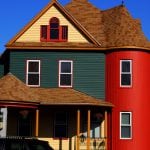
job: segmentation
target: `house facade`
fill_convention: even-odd
[[[150,96],[149,87],[150,82],[149,77],[150,73],[147,68],[150,66],[150,53],[149,55],[150,44],[142,32],[139,20],[132,18],[125,6],[121,5],[107,10],[101,10],[92,5],[88,0],[71,0],[67,5],[63,6],[56,0],[53,0],[15,36],[6,44],[6,49],[1,56],[0,63],[0,136],[20,136],[35,137],[49,141],[50,145],[56,150],[120,150],[136,150],[137,148],[148,150],[148,137],[150,130],[147,129],[150,127],[149,115]]]

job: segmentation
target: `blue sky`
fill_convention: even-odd
[[[50,0],[1,0],[0,3],[0,20],[1,18],[0,25],[0,53],[2,53],[5,49],[4,45],[24,27],[38,12],[50,2]],[[144,33],[149,40],[150,40],[150,0],[123,0],[125,1],[125,5],[129,11],[132,16],[141,20],[142,28]],[[120,5],[122,0],[89,0],[90,2],[102,10],[103,10],[114,7],[118,5]],[[57,0],[63,5],[64,5],[70,1],[72,0]]]

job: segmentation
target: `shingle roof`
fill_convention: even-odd
[[[111,107],[114,106],[110,103],[103,100],[97,99],[84,93],[77,91],[73,89],[67,88],[32,88],[27,86],[21,81],[13,75],[12,74],[8,74],[0,79],[0,102],[7,103],[17,102],[30,103],[34,103],[44,105],[83,105],[98,106],[102,106]]]
[[[104,106],[111,107],[114,106],[110,103],[103,100],[97,99],[93,97],[79,91],[69,88],[47,88],[49,89],[43,88],[33,88],[32,90],[37,93],[38,93],[40,101],[41,104],[50,105],[83,105],[100,106]]]
[[[73,0],[64,7],[82,24],[80,25],[82,25],[96,38],[101,45],[103,47],[107,47],[105,48],[111,47],[132,46],[150,48],[150,42],[147,40],[142,31],[140,21],[136,19],[133,19],[131,15],[129,13],[126,7],[121,5],[108,10],[102,11],[99,9],[95,7],[89,2],[86,0]]]
[[[134,19],[129,13],[126,7],[122,5],[106,10],[101,10],[92,5],[88,0],[73,0],[69,3],[63,7],[57,1],[53,0],[26,26],[6,45],[7,49],[36,49],[38,44],[38,49],[53,49],[54,47],[59,49],[60,47],[67,48],[72,47],[75,49],[80,49],[78,48],[84,49],[88,48],[92,50],[106,50],[120,48],[130,48],[150,50],[150,43],[147,39],[142,31],[140,22],[138,19]],[[63,43],[54,42],[48,43],[50,42],[44,43],[29,43],[23,42],[25,43],[18,43],[14,41],[22,34],[53,5],[57,6],[60,11],[78,28],[80,32],[88,38],[91,42],[90,44],[76,43],[67,43],[69,42]]]
[[[29,87],[28,87],[21,81],[13,75],[10,73],[5,76],[3,76],[0,80],[0,101],[11,101],[28,102],[38,102],[37,99],[38,98],[35,93],[32,92]]]

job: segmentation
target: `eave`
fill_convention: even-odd
[[[57,50],[63,51],[65,50],[70,51],[68,50],[83,51],[81,50],[90,51],[110,51],[114,50],[112,51],[119,50],[137,50],[150,51],[150,48],[145,47],[131,46],[127,46],[111,47],[98,47],[92,46],[94,47],[90,46],[92,47],[67,47],[63,46],[65,47],[62,46],[58,47],[60,46],[55,47],[57,46],[22,46],[24,47],[20,46],[6,46],[7,50],[28,50],[26,51],[31,50],[48,50],[46,51]]]

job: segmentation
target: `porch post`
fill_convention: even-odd
[[[90,133],[91,119],[91,111],[89,109],[88,111],[87,124],[87,150],[90,150]]]
[[[77,144],[76,142],[77,146],[76,144],[76,149],[79,150],[79,146],[80,138],[79,139],[80,133],[80,110],[77,110]]]
[[[36,118],[35,123],[36,121],[35,128],[35,136],[38,137],[39,135],[39,109],[36,109]]]
[[[108,128],[108,125],[107,118],[108,120],[107,116],[107,114],[108,116],[107,111],[105,111],[105,117],[104,126],[104,130],[105,144],[105,149],[107,150],[107,140],[108,136],[107,132]]]

